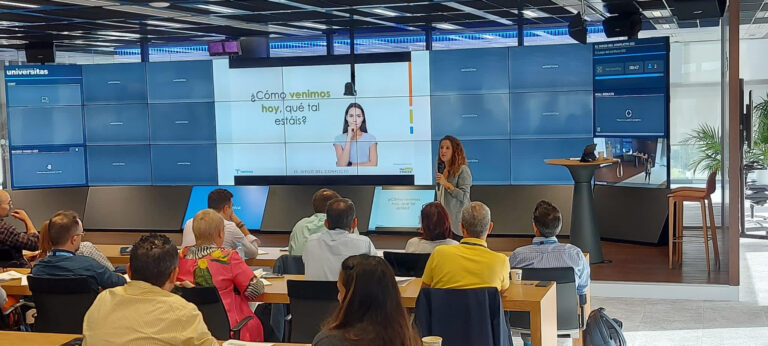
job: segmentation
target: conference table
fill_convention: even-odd
[[[523,281],[523,284],[512,284],[502,297],[502,304],[505,310],[512,311],[529,311],[531,319],[531,336],[533,345],[557,345],[556,324],[557,316],[556,285],[552,283],[545,287],[535,287],[535,281]],[[266,286],[264,294],[260,295],[255,301],[270,303],[289,303],[286,280],[304,280],[304,275],[286,275],[281,278],[269,278],[268,280],[271,284]],[[400,288],[402,303],[407,308],[414,308],[422,283],[421,278],[415,278]],[[10,295],[31,295],[28,285],[22,285],[21,279],[14,279],[0,283],[1,287]],[[7,269],[22,274],[28,274],[30,269]]]
[[[251,266],[264,266],[272,268],[277,258],[284,254],[288,254],[288,251],[280,251],[281,248],[273,247],[259,247],[260,254],[255,258],[246,260],[246,263]],[[124,265],[129,263],[129,256],[120,254],[120,248],[130,246],[125,244],[121,245],[116,245],[94,244],[108,259],[113,265]]]
[[[28,332],[0,331],[0,345],[24,345],[47,346],[59,346],[73,339],[82,337],[82,335],[74,334],[42,333]],[[287,346],[310,345],[308,344],[284,343],[268,343],[266,344],[277,346]],[[226,341],[219,341],[219,345],[223,345]]]

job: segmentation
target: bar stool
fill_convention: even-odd
[[[668,196],[669,210],[669,220],[668,224],[669,238],[669,268],[673,268],[673,263],[682,262],[683,224],[683,210],[684,202],[697,202],[701,204],[702,226],[707,264],[706,265],[708,272],[710,268],[709,243],[710,236],[708,233],[708,227],[711,232],[711,237],[716,266],[719,268],[720,263],[715,223],[711,195],[715,190],[715,182],[717,170],[713,170],[708,177],[705,188],[683,187],[673,189]],[[709,228],[708,225],[707,218],[709,221]]]

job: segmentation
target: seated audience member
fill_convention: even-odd
[[[520,268],[540,268],[573,267],[576,278],[578,295],[585,294],[590,281],[590,266],[580,248],[567,243],[560,244],[555,236],[561,231],[562,219],[560,211],[548,201],[541,200],[537,204],[533,213],[533,228],[535,235],[533,244],[518,248],[511,253],[509,260],[511,267]]]
[[[244,224],[237,216],[234,212],[232,199],[234,194],[225,189],[219,188],[210,192],[208,196],[208,208],[217,212],[224,218],[225,228],[224,242],[222,246],[227,249],[236,249],[238,243],[242,244],[246,258],[256,258],[258,254],[258,247],[260,243],[258,239],[252,235]],[[192,246],[196,243],[193,230],[193,219],[189,219],[185,224],[183,231],[182,247]]]
[[[413,238],[408,241],[405,248],[405,252],[412,253],[432,253],[437,246],[444,245],[454,245],[459,243],[451,238],[451,232],[450,218],[445,208],[438,202],[432,202],[427,204],[422,208],[420,217],[421,223],[419,230],[423,236]]]
[[[177,295],[170,292],[177,280],[179,255],[176,246],[167,236],[153,233],[141,237],[132,247],[127,271],[131,281],[124,286],[103,291],[97,298],[86,314],[83,325],[84,345],[219,345],[210,333],[197,307]]]
[[[30,265],[23,255],[22,250],[33,251],[37,251],[39,244],[39,235],[34,225],[26,212],[20,209],[13,209],[13,205],[10,195],[5,190],[0,190],[0,252],[6,252],[10,253],[11,257],[3,260],[10,260],[6,267],[29,267]],[[10,224],[5,222],[4,218],[11,216],[25,223],[26,233],[18,232],[15,227]]]
[[[110,271],[114,271],[114,267],[107,257],[102,253],[98,249],[95,245],[90,242],[85,241],[81,241],[80,245],[76,253],[76,255],[91,257]],[[38,256],[38,260],[47,257],[48,253],[52,250],[53,246],[50,239],[48,223],[47,222],[40,228],[40,252]]]
[[[342,198],[339,194],[332,190],[324,188],[317,191],[313,196],[313,204],[314,214],[308,217],[302,219],[296,223],[290,235],[289,250],[289,254],[294,255],[302,255],[307,240],[311,235],[327,231],[325,224],[326,216],[325,212],[329,201],[338,198]],[[359,234],[355,227],[354,233]]]
[[[82,224],[76,213],[72,211],[59,211],[49,220],[43,226],[49,236],[52,248],[46,257],[36,262],[31,271],[31,275],[40,276],[58,277],[75,276],[83,276],[89,278],[92,288],[97,291],[101,288],[110,288],[123,285],[127,282],[123,276],[113,272],[92,258],[76,254],[80,246],[81,239],[84,234]]]
[[[253,272],[236,251],[222,248],[225,227],[223,218],[210,208],[197,213],[194,218],[193,229],[196,241],[195,245],[182,249],[179,262],[179,273],[177,277],[177,282],[187,281],[197,286],[215,286],[218,290],[228,316],[232,328],[241,320],[249,316],[254,317],[241,329],[240,340],[249,341],[264,341],[262,326],[249,306],[248,301],[257,298],[264,290],[264,286],[261,280],[255,276]],[[243,293],[237,295],[235,291]]]
[[[310,280],[318,280],[333,281],[337,280],[342,261],[350,256],[361,254],[377,255],[376,249],[370,239],[364,236],[353,234],[353,230],[357,227],[358,220],[355,216],[355,206],[351,200],[344,198],[338,198],[329,202],[327,207],[325,225],[329,231],[310,236],[306,244],[304,253],[302,257],[305,265],[305,279]]]
[[[339,291],[338,299],[340,304],[338,309],[315,338],[312,345],[319,346],[345,346],[349,345],[382,346],[396,345],[409,346],[421,345],[421,341],[415,327],[410,323],[406,312],[401,303],[400,292],[393,271],[381,257],[362,254],[349,257],[342,262],[337,284]]]
[[[493,228],[490,211],[487,206],[480,202],[472,202],[462,210],[460,229],[464,238],[457,246],[442,246],[435,248],[426,265],[422,280],[424,287],[443,288],[465,288],[496,287],[502,292],[508,288],[510,268],[507,258],[502,254],[487,248],[486,238]]]

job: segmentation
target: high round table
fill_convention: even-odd
[[[569,170],[574,181],[574,185],[571,222],[570,235],[570,243],[578,247],[584,252],[590,253],[590,263],[601,263],[604,261],[600,242],[600,235],[597,226],[594,208],[592,181],[595,170],[602,165],[616,163],[618,159],[605,159],[588,162],[581,162],[577,160],[561,159],[550,159],[544,161],[550,165],[564,166]]]

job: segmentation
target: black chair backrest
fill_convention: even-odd
[[[560,268],[522,268],[522,280],[551,281],[556,282],[557,298],[557,330],[562,331],[579,329],[579,298],[576,289],[575,275],[573,267],[562,267]],[[526,312],[512,311],[510,317],[510,324],[512,328],[519,329],[530,329],[530,315]]]
[[[288,342],[295,343],[311,343],[320,330],[323,322],[328,319],[339,306],[337,298],[338,294],[338,289],[336,281],[319,281],[297,280],[287,280],[287,292],[289,297],[290,303],[291,325],[289,338]]]
[[[394,271],[396,276],[415,277],[422,277],[427,262],[431,254],[429,253],[410,253],[383,251],[384,258]]]
[[[14,250],[11,249],[6,247],[0,247],[0,267],[12,267],[15,262],[16,264]]]
[[[29,288],[32,293],[37,313],[35,320],[35,332],[82,334],[82,327],[85,314],[92,305],[98,294],[92,287],[88,278],[80,276],[74,277],[49,277],[28,275],[28,282]]]
[[[284,274],[290,274],[303,275],[305,274],[304,263],[301,255],[291,255],[285,254],[278,257],[272,269],[273,273]]]
[[[226,311],[216,287],[199,287],[185,288],[178,287],[173,290],[189,302],[195,305],[201,313],[204,321],[212,335],[218,340],[227,340],[231,339],[230,334],[230,324]]]

